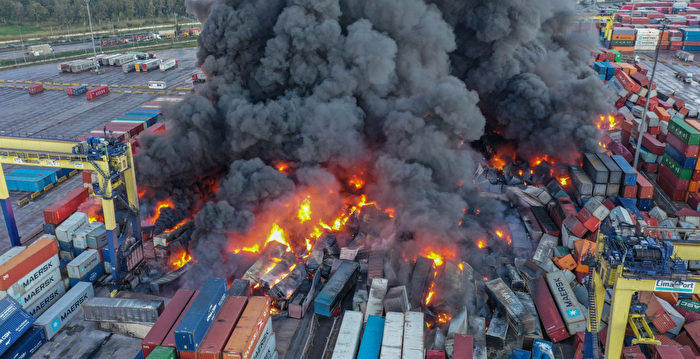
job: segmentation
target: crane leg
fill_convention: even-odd
[[[635,291],[634,290],[614,288],[611,306],[607,334],[605,357],[607,359],[617,359],[621,357],[625,333],[628,322],[628,316],[632,297]],[[623,278],[619,278],[615,286],[617,288],[621,281],[627,280]]]

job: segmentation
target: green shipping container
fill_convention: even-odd
[[[622,60],[622,55],[619,51],[615,50],[610,50],[611,53],[615,54],[615,62],[621,62]]]
[[[175,348],[169,347],[158,346],[148,355],[147,359],[177,359]]]
[[[673,117],[669,123],[668,128],[669,131],[678,137],[687,144],[694,145],[700,145],[700,133],[690,125],[683,120],[676,117]]]
[[[636,43],[635,42],[634,40],[612,40],[610,44],[612,45],[610,46],[632,46]]]
[[[665,165],[679,178],[685,180],[690,180],[692,176],[693,169],[686,169],[684,168],[667,154],[664,154],[662,162]]]

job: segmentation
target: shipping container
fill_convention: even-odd
[[[14,246],[16,247],[12,247],[0,256],[0,265],[4,264],[5,263],[14,257],[21,252],[27,248],[24,246]]]
[[[546,282],[542,276],[532,280],[528,283],[528,287],[532,295],[537,310],[545,331],[552,342],[559,342],[571,337],[567,330],[565,324],[556,306]]]
[[[59,225],[55,228],[56,237],[58,244],[62,250],[69,251],[73,249],[72,239],[73,235],[79,228],[88,224],[89,222],[88,217],[85,213],[79,212],[75,212],[69,217]]]
[[[67,93],[71,96],[75,96],[83,94],[87,92],[87,87],[84,85],[79,85],[81,86],[76,86],[70,87],[66,89]]]
[[[37,297],[35,301],[24,306],[24,307],[33,317],[38,318],[42,314],[50,307],[59,299],[64,295],[66,291],[66,287],[62,279],[52,287],[46,290],[41,297]]]
[[[504,349],[506,341],[509,325],[503,310],[499,306],[494,312],[485,334],[487,346],[494,349],[500,350]]]
[[[235,296],[226,299],[220,311],[197,351],[197,359],[221,359],[223,350],[241,315],[247,303],[247,297]]]
[[[37,299],[42,297],[57,283],[62,282],[61,273],[58,267],[58,261],[54,269],[49,271],[50,272],[43,273],[33,282],[31,286],[26,288],[24,292],[18,298],[14,298],[27,310]],[[53,257],[57,260],[57,256]]]
[[[31,326],[29,330],[25,334],[20,337],[18,341],[13,344],[2,356],[3,359],[29,359],[37,352],[46,341],[46,337],[42,328],[35,326]]]
[[[83,318],[88,321],[130,323],[146,323],[150,324],[156,322],[160,314],[163,310],[163,300],[153,300],[129,298],[92,297],[83,306]]]
[[[424,355],[424,325],[425,327],[424,314],[421,312],[410,311],[405,313],[404,326],[404,331],[403,335],[404,339],[402,354],[402,359],[422,359]]]
[[[276,349],[275,345],[276,341],[275,335],[272,329],[272,318],[268,318],[268,320],[264,327],[260,336],[252,352],[251,358],[269,358],[273,355],[276,355]],[[272,344],[273,348],[270,348],[270,344]]]
[[[94,296],[94,290],[92,284],[87,282],[79,282],[36,320],[35,324],[43,328],[48,339],[53,338],[56,333],[80,311],[81,307],[90,297]]]
[[[11,296],[16,289],[10,289],[13,285],[19,281],[21,287],[22,285],[31,284],[26,276],[36,269],[43,267],[43,265],[58,253],[58,247],[54,236],[48,235],[43,235],[37,241],[5,263],[0,266],[0,290],[8,291]]]
[[[616,155],[610,156],[615,162],[621,170],[623,174],[622,184],[626,186],[632,186],[636,185],[636,180],[637,174],[628,162],[622,156]]]
[[[474,339],[472,335],[455,334],[454,343],[454,352],[453,359],[474,359]]]
[[[388,280],[381,278],[376,278],[372,280],[369,293],[364,316],[365,323],[370,315],[383,316],[384,308],[383,301],[388,289]]]
[[[175,330],[175,340],[177,351],[196,351],[204,337],[211,324],[221,308],[226,298],[227,292],[227,283],[225,279],[221,278],[210,278],[203,286],[200,291],[192,306],[184,316],[181,322]]]
[[[104,224],[100,222],[93,222],[97,224],[87,235],[87,247],[94,249],[100,249],[104,247],[104,246],[108,244],[107,239],[106,228]]]
[[[88,195],[88,188],[77,188],[70,192],[59,200],[44,210],[43,214],[44,214],[45,223],[50,224],[58,225],[69,217],[77,209],[79,205],[87,199]]]
[[[228,296],[242,296],[247,297],[251,295],[250,281],[241,279],[235,279],[232,283],[229,289]]]
[[[355,359],[360,341],[360,335],[363,325],[363,313],[356,311],[345,311],[343,314],[343,318],[336,341],[331,359]]]
[[[581,310],[580,305],[564,274],[564,271],[557,271],[546,274],[546,277],[548,285],[556,303],[560,313],[567,327],[567,331],[572,334],[585,331],[586,327],[586,320]]]
[[[501,308],[512,328],[520,335],[517,331],[521,330],[521,326],[525,333],[533,332],[535,328],[535,319],[527,310],[510,288],[500,277],[486,282],[486,291],[490,298],[495,302],[497,307]]]
[[[100,86],[88,91],[87,90],[86,96],[88,100],[92,100],[96,98],[100,97],[109,93],[109,88],[106,86]]]
[[[167,334],[160,345],[163,346],[175,348],[175,332],[185,315],[193,305],[195,300],[199,293],[199,290],[196,290],[193,296],[187,304],[187,305],[177,318],[171,329]]]
[[[40,84],[36,84],[28,87],[28,93],[31,95],[40,93],[44,91],[44,87]]]
[[[594,183],[598,183],[603,184],[608,183],[609,177],[609,172],[605,165],[603,164],[595,153],[583,153],[583,170],[590,178]]]
[[[104,275],[105,271],[104,266],[102,262],[98,262],[96,266],[89,271],[85,273],[79,278],[68,278],[70,286],[73,286],[79,282],[87,282],[94,283],[98,280]]]
[[[315,313],[323,316],[330,317],[338,315],[340,310],[339,307],[342,300],[356,282],[359,270],[359,263],[343,260],[337,270],[323,287],[314,301],[314,309]]]
[[[160,71],[164,72],[170,69],[175,68],[178,66],[178,61],[175,59],[167,59],[169,60],[164,60],[159,66]]]
[[[185,308],[195,294],[195,290],[183,289],[179,289],[172,298],[161,314],[158,319],[142,342],[142,350],[146,358],[154,348],[162,344],[165,338],[174,326],[177,319],[183,313]]]
[[[69,278],[73,278],[78,279],[83,277],[87,273],[97,266],[100,261],[100,257],[96,249],[88,249],[83,252],[69,263],[67,266],[67,273]]]
[[[609,175],[608,183],[613,183],[618,184],[622,182],[622,171],[616,163],[609,155],[601,153],[596,153],[597,156],[601,163],[605,166],[608,171]]]
[[[7,296],[6,298],[0,300],[0,333],[4,333],[0,342],[0,355],[8,351],[13,344],[18,341],[23,334],[29,330],[31,325],[34,321],[34,318],[21,308],[17,302]]]
[[[175,349],[170,347],[157,346],[157,347],[152,350],[150,354],[147,357],[147,359],[177,359],[177,357]]]
[[[5,175],[5,179],[8,190],[13,191],[35,192],[44,190],[48,185],[56,183],[56,173],[53,171],[45,171],[41,170],[23,171],[17,169]]]
[[[105,226],[99,222],[92,222],[78,229],[73,235],[73,247],[75,248],[84,250],[88,248],[88,243],[87,238],[89,234],[94,230],[99,229],[100,225]],[[106,230],[105,233],[106,236]]]
[[[248,303],[241,316],[235,328],[227,342],[224,348],[223,355],[223,359],[248,359],[253,358],[253,354],[256,344],[262,337],[264,328],[269,321],[271,300],[266,297],[249,297]]]
[[[385,317],[385,321],[380,354],[381,358],[385,358],[389,359],[394,358],[401,359],[402,355],[402,349],[404,325],[404,313],[398,312],[388,312]]]
[[[374,359],[379,358],[381,347],[385,322],[384,317],[374,316],[370,316],[366,323],[360,344],[357,359]]]
[[[138,63],[135,61],[129,61],[131,62],[127,62],[121,65],[121,68],[124,73],[128,73],[134,71],[135,71],[135,65]]]

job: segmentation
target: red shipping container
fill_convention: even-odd
[[[630,76],[632,79],[643,87],[648,87],[650,82],[648,78],[643,74],[639,72],[636,72]]]
[[[605,198],[607,199],[603,202],[601,203],[609,210],[613,210],[616,206],[609,198]],[[636,194],[636,189],[635,192]]]
[[[55,237],[49,235],[45,235],[21,252],[0,266],[0,290],[6,290],[11,286],[45,261],[58,254],[58,245]]]
[[[640,159],[640,161],[639,165],[641,169],[648,173],[657,173],[659,164],[657,163],[647,163]]]
[[[108,92],[109,94],[109,88],[106,86],[101,86],[91,90],[87,90],[86,95],[87,99],[90,100],[94,99],[107,94]]]
[[[686,331],[682,331],[679,335],[676,336],[675,340],[684,346],[686,346],[690,348],[693,353],[695,353],[698,349],[690,338],[687,332]]]
[[[83,170],[82,173],[82,180],[83,184],[92,184],[92,171]]]
[[[222,358],[222,352],[247,302],[247,297],[228,297],[224,303],[219,313],[215,319],[199,347],[196,353],[197,359],[218,359]]]
[[[40,84],[36,84],[38,85],[33,85],[28,87],[28,90],[29,94],[36,94],[40,93],[44,91],[44,87]]]
[[[668,97],[672,98],[675,101],[673,105],[676,110],[679,110],[685,107],[685,101],[682,99],[678,97],[672,95]]]
[[[454,350],[453,359],[473,359],[474,345],[474,340],[472,335],[455,334],[454,341]]]
[[[678,109],[678,113],[685,117],[688,115],[689,111],[687,108],[684,107],[679,110]],[[651,103],[650,104],[651,106]]]
[[[43,211],[45,223],[50,224],[58,225],[70,216],[84,200],[88,198],[88,188],[77,188],[70,192],[62,198]]]
[[[161,344],[163,346],[175,348],[175,341],[174,334],[177,327],[180,323],[185,315],[192,305],[194,301],[199,293],[197,289],[184,309],[178,316],[172,327],[165,338]]]
[[[687,202],[691,208],[691,209],[695,210],[699,210],[700,208],[700,195],[697,193],[690,193]]]
[[[131,139],[141,133],[145,128],[145,123],[131,122],[115,121],[111,121],[104,126],[107,130],[118,131],[122,131],[126,132],[130,135]]]
[[[682,346],[679,350],[683,356],[684,359],[696,359],[696,355],[695,354],[689,346],[685,345],[686,346]]]
[[[653,112],[658,116],[661,121],[669,121],[671,117],[663,106],[657,106],[654,110]]]
[[[669,197],[673,201],[685,201],[686,190],[675,190],[666,178],[660,175],[657,179],[657,183],[661,188]]]
[[[637,176],[638,198],[648,199],[652,199],[654,194],[654,187],[642,174],[638,173]]]
[[[641,349],[638,345],[634,345],[632,346],[623,348],[623,358],[626,359],[632,359],[645,358]]]
[[[182,351],[177,351],[177,358],[180,359],[197,359],[197,354],[196,352]]]
[[[646,148],[652,153],[658,155],[663,155],[665,151],[665,144],[660,142],[654,137],[649,133],[644,133],[642,139],[642,145]]]
[[[428,350],[427,353],[427,359],[446,359],[446,356],[444,351],[440,350]]]
[[[666,142],[672,146],[686,157],[697,157],[700,152],[700,146],[696,145],[689,145],[672,133],[668,132],[666,139]]]
[[[661,132],[660,126],[651,126],[653,127],[648,127],[647,132],[648,134],[656,136],[660,134]],[[661,144],[661,140],[659,139],[658,140]]]
[[[541,276],[530,281],[529,286],[537,311],[539,315],[545,331],[552,342],[560,342],[570,337],[563,320],[562,319],[557,306],[554,302],[553,298],[544,277]],[[456,353],[456,344],[455,351]]]
[[[638,186],[635,185],[631,186],[623,186],[621,191],[622,197],[627,198],[635,198],[637,194],[637,187]]]
[[[687,191],[689,186],[690,180],[684,180],[677,177],[669,168],[662,164],[659,167],[659,177],[663,177],[666,182],[670,185],[673,190]]]
[[[691,180],[696,181],[700,181],[700,170],[694,170],[692,175]]]
[[[630,78],[627,74],[622,71],[616,71],[615,76],[616,78],[624,88],[628,90],[629,92],[638,93],[641,88],[641,86],[639,85]]]
[[[627,162],[631,163],[634,159],[634,155],[622,144],[618,142],[614,141],[608,145],[608,150],[610,150],[613,154],[622,156]]]
[[[648,71],[649,71],[645,66],[640,63],[636,63],[638,64],[635,64],[635,67],[638,71],[640,73],[643,75],[647,75]]]
[[[695,322],[687,323],[685,324],[684,328],[687,333],[688,337],[689,337],[696,348],[700,349],[700,321],[693,321]]]
[[[564,220],[563,224],[573,235],[580,238],[584,236],[588,231],[584,225],[577,218],[577,216],[572,215],[568,215]]]
[[[148,356],[155,347],[160,345],[173,327],[176,321],[195,294],[196,290],[183,289],[179,289],[175,294],[163,311],[156,322],[143,340],[141,345],[144,358]]]
[[[593,231],[597,230],[601,223],[599,219],[593,216],[589,211],[584,208],[578,213],[577,219],[584,225],[584,227],[590,231]]]
[[[656,352],[653,359],[684,359],[683,355],[680,352],[677,346],[667,345],[661,345],[656,347]]]

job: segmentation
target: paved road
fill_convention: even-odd
[[[91,42],[86,42],[84,43],[79,43],[53,46],[54,53],[58,54],[59,53],[79,50],[86,49],[86,50],[91,49]],[[0,60],[16,59],[17,61],[21,61],[24,59],[23,54],[26,53],[26,48],[24,51],[20,49],[18,50],[8,51],[4,52],[0,52]]]
[[[681,71],[700,75],[700,56],[698,56],[694,62],[685,64],[681,61],[674,58],[673,52],[666,51],[660,54],[655,77],[655,81],[659,90],[664,93],[669,94],[674,92],[687,102],[695,106],[700,105],[700,83],[694,80],[692,84],[686,84],[675,77],[676,72]],[[651,70],[653,65],[653,57],[649,56],[642,56],[642,63]]]

